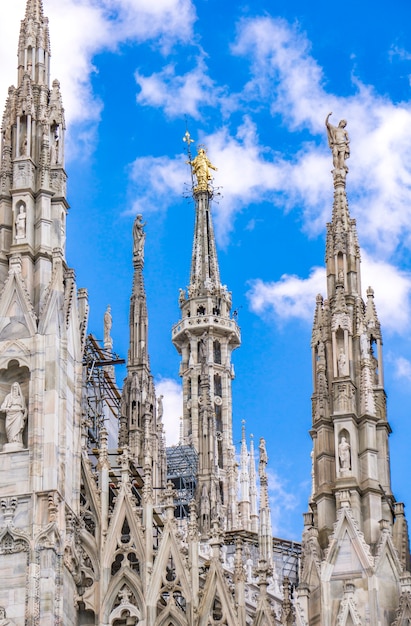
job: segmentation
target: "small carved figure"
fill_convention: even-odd
[[[110,333],[112,326],[111,306],[109,304],[104,315],[104,344],[110,343],[111,340]]]
[[[157,417],[160,421],[162,419],[163,413],[163,395],[160,395],[158,398],[157,403],[158,407],[157,408]]]
[[[6,412],[5,426],[7,439],[8,443],[17,443],[23,445],[22,436],[27,416],[27,410],[26,405],[19,383],[15,382],[11,385],[11,391],[6,397],[1,407],[1,411]]]
[[[12,620],[7,618],[6,613],[6,611],[4,607],[0,606],[0,626],[15,626],[15,622]]]
[[[179,305],[181,306],[185,301],[186,297],[186,293],[184,289],[180,288],[179,291]]]
[[[340,443],[338,447],[338,451],[340,463],[340,468],[343,470],[347,470],[351,469],[351,463],[350,444],[347,442],[346,437],[342,437]]]
[[[350,156],[349,141],[349,136],[345,128],[347,124],[346,120],[341,120],[337,128],[328,121],[332,113],[328,113],[325,123],[327,128],[328,142],[332,151],[334,168],[336,169],[348,171],[348,168],[345,164],[345,160]]]
[[[50,150],[50,157],[51,165],[55,165],[59,163],[60,159],[60,151],[59,147],[60,143],[59,130],[59,126],[55,125],[52,130],[52,144]]]
[[[20,240],[25,238],[26,236],[26,214],[24,205],[20,205],[19,212],[16,218],[16,225],[15,223],[16,231],[16,240]]]
[[[259,449],[259,474],[260,478],[264,475],[265,475],[266,468],[268,461],[268,456],[266,450],[266,446],[264,438],[260,438]]]
[[[198,153],[194,160],[188,162],[192,167],[197,180],[197,185],[195,189],[197,191],[207,191],[209,183],[212,179],[212,175],[210,173],[210,168],[217,172],[217,168],[209,161],[204,148],[199,148]]]
[[[207,333],[206,330],[201,336],[199,342],[198,354],[199,356],[199,362],[202,366],[203,368],[206,364],[207,360],[207,345],[206,341]]]
[[[134,241],[133,250],[133,254],[136,259],[142,261],[144,260],[144,249],[145,239],[146,235],[143,229],[145,225],[142,221],[142,215],[138,214],[136,217],[133,228],[133,243]]]
[[[360,338],[361,356],[364,358],[369,358],[369,349],[370,347],[368,337],[366,333],[362,333]]]
[[[339,376],[344,376],[346,372],[346,357],[343,349],[341,346],[338,358],[338,372]]]

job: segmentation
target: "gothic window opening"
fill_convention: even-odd
[[[205,307],[202,305],[200,305],[197,309],[197,315],[205,315],[206,311]]]
[[[135,553],[134,552],[130,552],[127,556],[128,562],[129,560],[129,565],[132,570],[138,574],[140,573],[140,566],[139,561]]]
[[[212,619],[215,621],[221,621],[223,618],[223,614],[222,605],[220,600],[218,596],[216,596],[214,600],[213,606],[212,609]]]
[[[222,395],[222,380],[220,375],[219,374],[215,374],[214,377],[214,395],[217,396],[221,397]]]
[[[217,340],[213,342],[213,343],[214,363],[219,364],[221,364],[221,345],[219,341]]]
[[[168,562],[166,568],[166,579],[168,583],[172,582],[176,580],[176,573],[174,561],[172,555],[170,554]]]
[[[80,493],[80,511],[81,517],[83,521],[85,529],[94,537],[96,536],[96,520],[94,515],[91,509],[91,506],[86,495],[84,491],[84,485],[82,485],[82,489]]]
[[[130,528],[126,517],[125,519],[122,527],[121,536],[121,543],[125,544],[129,543],[131,539],[130,532]]]
[[[218,432],[217,435],[217,446],[218,462],[218,466],[219,468],[223,468],[223,445],[222,436],[220,432]]]
[[[220,433],[222,433],[223,428],[222,427],[222,409],[221,404],[216,404],[215,407],[216,427],[216,431]]]
[[[124,555],[122,554],[117,554],[111,566],[111,575],[113,576],[121,569],[122,563],[124,559]]]
[[[184,596],[182,594],[180,590],[176,590],[173,594],[173,598],[176,606],[182,611],[185,613],[187,608],[186,603],[187,605],[186,600]]]

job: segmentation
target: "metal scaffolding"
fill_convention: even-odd
[[[179,519],[187,518],[189,515],[189,505],[194,497],[198,464],[198,454],[192,445],[178,445],[166,448],[167,470],[167,481],[171,481],[177,494],[175,500],[175,517]]]
[[[100,346],[99,341],[91,333],[87,337],[83,356],[84,376],[83,417],[86,421],[88,446],[91,450],[99,446],[100,431],[103,425],[108,429],[110,439],[116,437],[120,407],[121,393],[116,383],[114,373],[114,365],[126,363],[124,359],[120,359],[118,355]]]

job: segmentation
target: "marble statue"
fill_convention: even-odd
[[[207,333],[206,330],[201,336],[199,342],[199,363],[204,367],[207,361],[207,345],[206,341]]]
[[[189,163],[192,167],[197,180],[197,185],[195,189],[197,191],[207,191],[209,183],[212,179],[210,168],[217,172],[217,168],[209,161],[204,148],[199,148],[197,156],[195,157],[193,161],[189,161]]]
[[[325,123],[327,128],[328,143],[332,151],[334,168],[336,169],[348,171],[345,161],[350,155],[349,142],[349,136],[345,128],[347,124],[346,120],[341,120],[337,127],[333,125],[328,121],[332,113],[328,113]]]
[[[344,376],[346,372],[345,373],[346,367],[346,357],[343,349],[341,346],[340,351],[338,357],[338,372],[339,376]]]
[[[259,447],[259,473],[260,477],[265,474],[266,468],[268,461],[268,455],[267,455],[265,439],[264,438],[260,438]]]
[[[109,304],[104,315],[104,344],[110,343],[111,338],[110,336],[110,332],[112,327],[112,323],[111,308]]]
[[[23,445],[22,436],[27,416],[27,410],[25,401],[19,383],[15,382],[11,385],[11,391],[6,397],[1,406],[1,411],[6,413],[5,425],[7,440],[8,443],[15,443]]]
[[[364,358],[369,358],[369,342],[368,337],[366,333],[362,333],[360,337],[360,341],[361,355]]]
[[[16,232],[16,240],[24,239],[26,236],[26,216],[27,216],[24,205],[20,205],[19,212],[16,218],[16,224],[15,222]]]
[[[142,220],[142,215],[138,214],[136,217],[133,228],[133,255],[137,260],[144,261],[144,249],[145,239],[146,235],[143,229],[145,225]]]
[[[340,443],[338,447],[338,451],[340,463],[340,468],[343,470],[347,470],[351,469],[351,463],[350,444],[347,442],[346,437],[342,437]]]
[[[50,150],[50,156],[51,165],[55,165],[59,163],[60,159],[60,147],[59,127],[55,126],[52,130],[52,142]]]
[[[160,395],[157,400],[157,416],[159,420],[161,420],[163,415],[163,395]]]

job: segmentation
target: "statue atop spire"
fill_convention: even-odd
[[[345,129],[347,124],[346,120],[342,119],[336,127],[329,122],[329,119],[332,114],[330,111],[326,118],[325,123],[327,130],[328,142],[332,152],[333,158],[333,165],[336,171],[337,170],[348,172],[348,168],[345,163],[345,161],[350,155],[349,141],[350,142],[348,133]]]
[[[197,180],[197,184],[194,188],[194,192],[209,191],[209,184],[213,178],[210,172],[210,169],[217,171],[217,167],[214,166],[208,158],[206,152],[205,148],[199,146],[197,156],[193,159],[188,161]],[[190,139],[183,138],[186,141],[190,141]],[[186,136],[189,135],[187,130]]]
[[[143,229],[145,225],[142,220],[142,215],[138,214],[136,217],[133,228],[133,258],[134,262],[144,263],[144,251],[145,239],[146,235]]]

